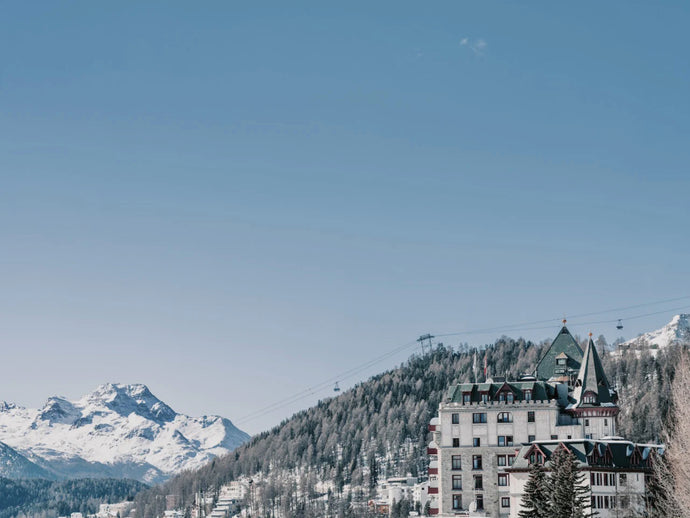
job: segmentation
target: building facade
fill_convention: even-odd
[[[565,448],[575,455],[578,469],[585,474],[583,485],[589,490],[592,511],[597,511],[597,518],[622,518],[628,516],[643,516],[647,503],[646,486],[647,480],[652,470],[652,463],[655,456],[663,453],[663,449],[660,445],[637,444],[618,438],[599,440],[542,441],[523,446],[516,456],[516,461],[508,471],[511,478],[510,489],[510,518],[518,518],[524,487],[528,479],[530,466],[535,463],[543,465],[548,473],[551,455],[560,448]]]
[[[591,337],[584,351],[566,328],[565,324],[535,367],[534,375],[515,381],[494,378],[482,383],[465,383],[452,386],[439,406],[438,416],[428,426],[433,438],[427,450],[430,456],[429,475],[429,496],[431,504],[431,514],[449,516],[475,515],[502,518],[517,516],[524,480],[525,458],[529,465],[529,448],[536,445],[566,444],[587,450],[592,444],[608,444],[602,440],[616,435],[617,396],[610,386]],[[624,479],[632,481],[639,482],[638,471],[625,472]]]

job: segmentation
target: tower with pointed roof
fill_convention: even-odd
[[[611,387],[606,376],[598,353],[590,333],[589,339],[573,389],[570,395],[572,402],[566,410],[576,418],[583,419],[587,424],[585,438],[591,438],[595,436],[611,435],[615,434],[615,418],[619,412],[617,404],[617,394]]]

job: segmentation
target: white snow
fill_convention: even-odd
[[[621,348],[657,348],[662,349],[671,345],[686,344],[690,344],[690,315],[686,314],[680,314],[674,316],[672,320],[666,325],[660,329],[643,334],[622,344]]]
[[[150,482],[158,482],[181,470],[198,468],[216,456],[229,452],[247,439],[248,435],[238,429],[228,420],[218,416],[191,417],[177,413],[154,396],[145,385],[104,384],[75,402],[61,397],[50,397],[42,409],[27,409],[9,404],[0,405],[0,440],[38,464],[60,474],[71,476],[87,474],[95,475],[126,476]]]

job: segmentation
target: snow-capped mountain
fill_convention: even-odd
[[[637,337],[622,344],[621,348],[629,348],[633,349],[644,348],[654,348],[662,349],[671,345],[690,345],[690,314],[680,314],[674,316],[672,320],[665,326],[655,331],[648,332]]]
[[[0,476],[7,478],[19,478],[26,479],[35,478],[52,479],[56,477],[53,474],[28,460],[28,459],[7,445],[0,442]]]
[[[0,440],[34,464],[60,477],[98,477],[102,476],[134,478],[149,483],[157,483],[182,470],[200,467],[215,457],[231,451],[249,438],[246,433],[238,429],[227,419],[217,416],[190,417],[176,412],[153,395],[145,385],[104,384],[75,402],[61,397],[50,397],[42,409],[28,409],[4,402],[0,403]]]

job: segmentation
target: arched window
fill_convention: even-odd
[[[510,412],[499,412],[497,416],[497,422],[502,423],[509,423],[513,422],[512,415]]]

